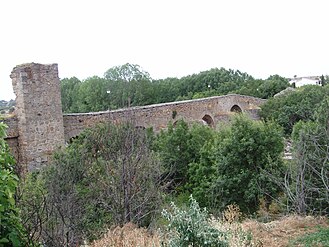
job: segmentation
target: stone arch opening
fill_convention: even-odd
[[[241,113],[242,111],[242,109],[237,105],[233,105],[231,109],[229,110],[232,112],[237,113]]]
[[[208,126],[213,128],[214,126],[214,121],[212,117],[210,115],[206,114],[202,119],[202,120],[205,125],[209,125]]]

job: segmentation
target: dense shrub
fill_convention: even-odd
[[[266,123],[259,121],[254,121],[243,115],[237,115],[232,120],[230,124],[219,130],[215,136],[214,141],[209,141],[203,146],[199,152],[201,154],[200,159],[196,162],[190,163],[189,168],[189,173],[191,189],[192,193],[203,206],[207,206],[210,210],[223,209],[228,205],[233,204],[238,204],[243,213],[253,213],[257,211],[260,198],[264,198],[268,207],[272,200],[280,190],[279,186],[275,183],[268,181],[268,175],[263,171],[272,172],[276,174],[282,169],[283,136],[281,128],[277,125],[271,122]]]
[[[23,187],[25,191],[21,204],[27,220],[29,229],[39,232],[34,233],[35,238],[51,246],[75,246],[87,239],[91,240],[100,237],[107,227],[124,224],[130,222],[134,223],[140,226],[147,226],[153,220],[161,205],[161,167],[158,157],[149,149],[149,138],[145,130],[134,128],[132,124],[127,123],[118,126],[102,124],[94,128],[85,131],[65,149],[55,154],[53,163],[39,174],[31,175]]]
[[[175,190],[180,192],[188,190],[189,193],[194,185],[194,179],[188,171],[189,169],[189,164],[199,161],[201,157],[202,147],[207,143],[213,140],[215,131],[210,127],[199,124],[194,124],[190,126],[182,120],[178,120],[174,125],[170,123],[167,130],[161,132],[156,138],[154,148],[159,154],[160,158],[163,163],[167,177],[167,179]]]
[[[185,210],[178,208],[173,202],[171,205],[171,210],[165,210],[161,213],[165,218],[169,222],[168,227],[170,234],[168,241],[164,246],[173,247],[186,247],[190,246],[199,247],[215,247],[228,246],[223,232],[221,232],[212,226],[208,220],[208,213],[206,209],[201,209],[199,205],[195,199],[191,196],[189,200],[189,207]]]
[[[316,121],[299,122],[294,126],[292,135],[293,143],[293,160],[288,168],[286,175],[286,178],[283,184],[287,195],[290,201],[291,210],[292,210],[300,214],[310,213],[325,214],[329,214],[329,145],[328,147],[329,139],[329,114],[328,110],[329,104],[329,96],[322,103],[315,114],[317,117]]]
[[[10,154],[8,146],[4,140],[6,135],[5,130],[7,126],[0,122],[0,246],[23,246],[27,244],[26,233],[21,220],[18,208],[17,208],[15,200],[15,195],[19,180],[17,176],[14,171],[14,165],[15,163],[13,158]]]
[[[290,92],[281,96],[269,99],[266,103],[261,106],[261,110],[260,115],[265,120],[274,120],[283,127],[286,134],[290,135],[293,129],[294,124],[301,120],[304,121],[314,121],[316,118],[315,114],[315,110],[319,107],[324,98],[329,95],[329,86],[321,87],[319,86],[310,85],[299,88],[298,90]]]

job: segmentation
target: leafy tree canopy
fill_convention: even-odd
[[[126,64],[120,66],[116,66],[109,69],[104,73],[104,78],[114,81],[124,81],[128,82],[133,81],[140,81],[144,80],[151,81],[151,78],[148,72],[142,70],[140,66],[135,64],[126,63]]]
[[[230,204],[237,204],[244,213],[254,213],[258,208],[260,198],[264,198],[268,204],[271,202],[272,198],[276,196],[279,190],[277,185],[269,181],[263,171],[266,170],[276,171],[283,166],[282,160],[283,144],[282,129],[277,125],[271,122],[267,123],[254,121],[243,115],[238,115],[233,118],[231,124],[219,130],[212,141],[206,143],[200,150],[200,159],[190,164],[188,170],[190,179],[189,184],[193,194],[198,201],[203,205],[211,209],[223,209]]]
[[[289,186],[285,186],[284,188],[288,197],[291,208],[296,212],[303,214],[307,213],[328,214],[329,212],[329,155],[328,157],[329,149],[329,120],[329,95],[320,104],[317,108],[314,121],[300,121],[294,125],[292,134],[293,144],[293,154],[294,158],[290,165],[287,174],[288,179],[282,184],[289,184]]]
[[[169,78],[157,80],[153,80],[150,76],[148,72],[142,70],[140,66],[128,63],[123,65],[113,67],[106,71],[103,78],[96,76],[88,78],[80,82],[77,78],[62,79],[62,90],[63,112],[78,112],[99,111],[109,109],[114,109],[132,106],[169,102],[180,100],[193,99],[231,93],[236,93],[265,98],[271,97],[276,93],[288,86],[287,80],[277,75],[269,77],[267,80],[256,80],[251,76],[238,70],[227,70],[223,68],[215,68],[195,74],[179,78]]]
[[[178,120],[174,125],[169,123],[168,130],[161,132],[156,138],[154,148],[159,154],[167,173],[169,174],[169,180],[173,183],[173,187],[177,190],[183,191],[189,187],[191,187],[191,183],[187,188],[186,184],[190,179],[188,172],[189,163],[198,162],[200,158],[200,151],[205,144],[213,138],[214,134],[214,130],[207,126],[196,124],[190,126],[182,120]]]
[[[306,121],[311,120],[315,120],[315,111],[319,106],[323,99],[329,95],[329,86],[322,87],[313,85],[309,85],[297,89],[297,90],[281,96],[276,97],[269,99],[266,103],[261,106],[261,110],[260,115],[265,120],[275,120],[283,127],[286,134],[291,134],[294,124],[301,120]]]
[[[16,205],[15,198],[16,189],[18,185],[19,180],[17,176],[14,172],[14,160],[10,154],[8,146],[4,140],[6,135],[5,130],[7,126],[0,122],[0,246],[15,246],[13,247],[25,246],[27,243],[26,233],[19,215],[19,211]]]
[[[264,196],[268,202],[278,193],[278,187],[273,183],[269,182],[266,176],[262,175],[262,170],[277,170],[282,166],[283,138],[281,128],[272,122],[266,123],[253,121],[242,115],[234,118],[231,125],[226,129],[219,132],[214,146],[215,164],[218,174],[214,187],[218,194],[218,200],[224,207],[235,203],[240,206],[242,211],[252,213],[258,209],[260,197]]]

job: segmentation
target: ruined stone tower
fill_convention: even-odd
[[[19,163],[24,172],[34,170],[39,168],[44,164],[48,162],[49,158],[55,149],[64,144],[64,132],[61,99],[60,83],[58,75],[58,68],[57,64],[42,65],[42,64],[31,63],[17,66],[13,70],[11,74],[12,82],[16,98],[16,113],[18,117],[18,130],[19,134],[18,141],[18,145],[20,150],[19,157]]]

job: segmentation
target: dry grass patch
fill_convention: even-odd
[[[160,239],[159,235],[155,234],[154,235],[149,232],[144,228],[137,228],[133,223],[129,223],[121,227],[117,227],[110,230],[106,233],[102,239],[93,242],[90,246],[91,247],[148,247],[160,247]]]
[[[285,247],[289,246],[289,241],[293,240],[300,236],[316,231],[320,227],[329,227],[329,222],[327,217],[318,218],[310,216],[303,217],[299,216],[289,216],[267,223],[261,223],[254,220],[247,220],[241,223],[235,221],[231,222],[225,221],[219,221],[216,219],[211,219],[210,224],[219,230],[227,233],[228,241],[230,247]],[[134,225],[129,223],[121,227],[117,227],[110,230],[108,232],[103,238],[92,243],[89,247],[161,247],[161,238],[160,234],[151,234],[146,228],[139,228]]]
[[[242,223],[242,228],[246,231],[250,231],[253,236],[253,242],[257,243],[258,246],[262,246],[281,247],[288,246],[289,241],[303,235],[307,233],[314,232],[318,226],[329,227],[328,218],[324,217],[320,218],[317,218],[310,216],[303,217],[299,216],[288,216],[278,220],[267,223],[261,223],[254,220],[247,220]]]

